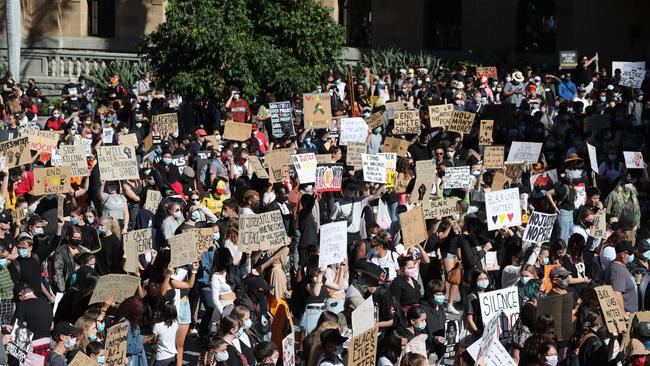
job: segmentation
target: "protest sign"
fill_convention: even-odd
[[[650,322],[650,311],[640,311],[631,314],[630,318],[627,324],[627,331],[624,335],[623,340],[621,346],[621,350],[625,350],[624,351],[629,353],[628,346],[632,338],[639,338],[639,334],[640,327],[637,325],[642,322]]]
[[[183,230],[183,232],[187,232],[193,234],[193,240],[196,244],[197,250],[202,253],[207,252],[214,243],[212,236],[214,231],[213,231],[212,227],[207,227],[203,228],[195,228]]]
[[[132,146],[137,148],[139,145],[139,141],[138,143],[137,135],[134,133],[130,133],[132,134],[119,135],[119,143],[123,145]]]
[[[445,324],[445,351],[442,359],[451,359],[455,357],[456,351],[456,346],[460,340],[460,336],[461,328],[460,320],[447,320]]]
[[[29,143],[29,148],[38,152],[45,153],[50,153],[57,148],[58,142],[61,136],[58,132],[53,131],[39,130],[27,128],[22,128],[20,136],[23,137],[27,136]]]
[[[606,212],[603,208],[594,215],[594,222],[595,232],[594,237],[597,238],[607,239],[606,236],[607,231]]]
[[[269,151],[266,155],[266,160],[265,160],[269,173],[270,179],[270,183],[280,182],[283,180],[283,176],[284,166],[288,166],[292,165],[292,161],[291,156],[295,151],[292,149],[286,148],[284,149],[276,149]]]
[[[551,237],[551,235],[557,214],[549,214],[533,211],[525,228],[522,240],[527,242],[536,243],[541,243],[549,241]]]
[[[521,225],[521,209],[520,205],[519,192],[518,188],[511,188],[498,191],[485,192],[486,213],[488,226],[488,230],[491,231],[500,229],[504,227],[511,227]]]
[[[79,145],[61,145],[59,148],[52,151],[51,161],[52,165],[58,167],[68,165],[71,167],[71,176],[77,177],[80,176],[89,176],[90,174],[88,167],[88,164],[83,146]]]
[[[65,199],[65,195],[63,194],[57,194],[57,218],[62,218],[64,217]]]
[[[587,146],[591,170],[597,174],[598,174],[599,168],[598,169],[597,154],[596,147],[588,143],[587,142]]]
[[[331,164],[333,163],[331,154],[316,154],[316,159],[318,164]],[[348,147],[348,151],[350,149],[349,145]],[[360,160],[360,155],[359,158]]]
[[[105,127],[102,131],[102,143],[105,145],[109,145],[113,144],[115,132],[113,128],[109,127]]]
[[[612,74],[614,74],[617,69],[620,69],[621,73],[620,79],[618,85],[623,86],[627,86],[633,88],[641,88],[643,82],[645,77],[646,70],[646,66],[645,61],[639,62],[618,62],[614,61],[612,64]]]
[[[519,317],[520,308],[519,307],[519,297],[517,287],[513,287],[506,288],[480,293],[479,294],[479,301],[483,323],[486,327],[494,318],[498,318],[497,327],[497,331],[499,335],[505,334],[511,331],[516,321]]]
[[[595,131],[599,131],[610,127],[611,123],[610,120],[610,116],[607,114],[592,114],[585,117],[583,121],[583,132]]]
[[[528,162],[533,164],[538,162],[543,143],[529,142],[525,142],[513,141],[510,148],[507,160],[509,162]]]
[[[505,188],[506,183],[510,184],[508,179],[504,174],[499,171],[496,171],[493,176],[493,180],[490,189],[494,191],[501,190]]]
[[[316,169],[315,192],[336,192],[341,191],[341,187],[344,170],[343,166],[335,164],[319,164]]]
[[[230,121],[226,121],[225,124],[224,136],[222,137],[226,140],[237,141],[245,141],[251,138],[251,124],[247,123],[242,123]]]
[[[451,216],[457,213],[456,210],[456,201],[452,198],[444,198],[431,201],[427,199],[423,201],[422,207],[425,219],[440,219]]]
[[[416,180],[409,198],[409,203],[417,203],[429,198],[429,195],[433,193],[433,188],[436,181],[437,175],[436,169],[431,160],[421,160],[416,162]]]
[[[517,366],[517,365],[510,354],[501,343],[501,342],[493,338],[490,344],[486,346],[485,350],[481,357],[479,357],[482,342],[484,338],[480,338],[467,348],[467,352],[473,357],[477,364],[479,359],[482,357],[484,366]]]
[[[490,78],[496,78],[497,76],[497,70],[496,66],[486,66],[482,67],[476,67],[476,74],[479,79],[483,77]]]
[[[295,351],[295,346],[294,335],[292,331],[283,339],[282,344],[283,366],[296,366]]]
[[[194,234],[187,232],[183,232],[183,233],[170,237],[167,241],[171,251],[171,258],[170,263],[174,268],[193,263],[197,257],[197,247],[194,241]]]
[[[409,146],[410,146],[410,142],[406,140],[387,136],[384,141],[384,147],[383,151],[386,152],[395,153],[399,156],[402,157],[406,156],[407,151]]]
[[[347,256],[347,221],[338,221],[320,226],[320,243],[319,266],[326,266],[332,264],[340,264]]]
[[[134,180],[140,179],[138,165],[136,158],[135,149],[131,146],[116,145],[118,146],[100,146],[97,150],[97,157],[101,179],[106,181],[136,179]]]
[[[281,212],[277,210],[266,212],[267,213],[243,215],[239,217],[239,231],[238,244],[241,251],[249,253],[256,251],[274,249],[285,245],[285,241],[286,233]]]
[[[161,193],[157,190],[149,189],[147,192],[144,209],[146,209],[153,213],[155,213],[162,199]]]
[[[289,101],[282,102],[277,102],[269,103],[269,111],[271,122],[271,131],[273,138],[280,138],[293,137],[296,135],[293,124],[292,115],[292,108]]]
[[[487,271],[498,271],[500,268],[498,262],[497,256],[497,252],[492,251],[488,251],[482,259],[483,269]]]
[[[61,167],[38,168],[34,168],[34,180],[33,195],[44,195],[64,193],[72,192],[72,188],[70,184],[71,170],[71,166],[59,166]]]
[[[596,292],[598,299],[604,318],[607,328],[610,333],[615,333],[620,334],[627,329],[623,311],[621,306],[619,306],[618,300],[615,296],[613,289],[610,285],[606,285],[593,288]]]
[[[150,227],[145,229],[129,231],[123,234],[124,251],[126,260],[125,269],[128,272],[136,272],[138,256],[144,254],[152,248],[152,231]]]
[[[557,170],[553,169],[537,174],[531,175],[530,180],[531,190],[535,193],[541,193],[553,189],[554,185],[558,181]]]
[[[385,188],[395,188],[397,177],[396,165],[397,159],[397,154],[393,153],[380,153],[377,155],[383,156],[386,161],[386,165],[387,173],[386,171],[387,182]]]
[[[371,154],[361,154],[363,168],[364,182],[381,183],[387,183],[387,173],[386,162],[385,157],[381,155]]]
[[[393,102],[389,102],[385,103],[385,107],[387,118],[390,120],[394,119],[394,115],[396,111],[402,111],[407,109],[408,105],[408,103],[403,101],[397,101]]]
[[[536,314],[535,318],[537,318],[543,314],[548,314],[552,315],[555,322],[556,334],[558,338],[558,341],[567,340],[572,336],[574,330],[572,321],[573,299],[573,293],[567,293],[567,294],[547,296],[544,297],[540,296],[537,301]]]
[[[642,153],[640,152],[625,151],[623,152],[625,163],[626,168],[631,169],[645,169],[646,167]]]
[[[329,126],[329,135],[330,139],[335,139],[339,137],[340,133],[340,122],[342,117],[340,116],[336,116],[334,117],[333,117]]]
[[[0,170],[6,169],[7,161],[6,157],[4,156],[0,156]]]
[[[0,142],[0,156],[6,157],[6,168],[10,169],[22,165],[32,163],[32,157],[29,145],[28,137],[23,137],[3,142]]]
[[[493,348],[494,343],[498,343],[497,332],[498,324],[500,319],[500,314],[494,314],[489,322],[485,323],[485,318],[483,323],[488,325],[484,327],[481,339],[477,357],[474,358],[477,360],[486,356],[489,351],[489,349]]]
[[[375,308],[372,296],[368,296],[362,303],[353,310],[351,316],[353,336],[357,336],[374,327],[375,327]]]
[[[481,120],[480,124],[479,143],[481,145],[491,145],[493,142],[493,134],[494,120]]]
[[[377,127],[383,127],[383,126],[385,122],[384,116],[382,112],[375,112],[370,116],[365,119],[366,125],[367,123],[367,128],[371,130]]]
[[[92,139],[84,138],[74,139],[74,145],[78,145],[83,147],[85,152],[85,156],[88,157],[92,156]]]
[[[340,125],[340,130],[339,145],[343,146],[347,146],[349,142],[365,142],[367,138],[368,134],[368,126],[364,120],[358,116],[354,118],[341,118]]]
[[[511,182],[519,181],[523,172],[525,164],[523,163],[510,163],[506,162],[504,165],[504,173],[507,178]]]
[[[503,168],[504,156],[504,146],[485,146],[484,151],[483,167],[486,169],[498,169]]]
[[[111,295],[114,303],[120,303],[127,298],[134,295],[140,283],[140,278],[138,277],[124,274],[110,274],[101,276],[92,294],[89,304],[93,304],[106,301]]]
[[[361,155],[367,153],[367,146],[366,142],[349,142],[347,146],[346,163],[348,166],[352,166],[356,168],[359,168],[363,166],[362,164]]]
[[[316,173],[317,161],[314,153],[306,153],[304,154],[299,154],[291,155],[291,158],[301,184],[310,183],[315,182],[316,177]]]
[[[27,356],[31,350],[31,348],[33,337],[33,332],[29,330],[26,322],[16,319],[11,332],[11,341],[6,346],[6,352],[13,357],[18,360],[21,364],[25,362]]]
[[[304,125],[305,128],[317,129],[322,128],[327,128],[330,126],[330,122],[332,118],[331,105],[331,96],[327,93],[316,93],[312,94],[304,94],[303,97]]]
[[[373,327],[360,335],[352,338],[348,347],[348,359],[347,366],[362,366],[375,365],[376,363],[377,342],[378,336],[378,327]]]
[[[460,166],[458,167],[446,167],[445,174],[443,180],[445,189],[454,189],[458,188],[463,189],[468,188],[474,181],[472,176],[470,173],[470,166]]]
[[[160,114],[152,116],[152,124],[156,124],[161,137],[165,137],[171,134],[179,134],[178,117],[177,113],[168,113],[166,114]]]
[[[82,352],[77,352],[75,356],[72,360],[68,365],[69,366],[97,366],[98,363]]]
[[[570,50],[566,51],[559,51],[559,70],[566,69],[576,69],[578,62],[578,52],[575,50]]]
[[[446,126],[446,130],[452,132],[457,132],[461,134],[470,134],[474,121],[475,117],[475,113],[457,110],[453,110],[451,114],[451,118]]]
[[[419,110],[405,110],[403,111],[396,111],[394,114],[394,134],[419,134],[421,131]]]
[[[399,215],[403,244],[407,248],[415,246],[427,240],[428,236],[422,207],[416,207],[412,209],[400,214]]]
[[[127,364],[127,342],[129,323],[125,321],[116,324],[106,330],[105,352],[106,358],[105,365],[108,366],[121,366]]]
[[[445,105],[428,106],[429,114],[429,127],[435,128],[447,126],[451,120],[451,116],[453,109],[453,104],[443,104]]]
[[[251,155],[249,155],[248,160],[250,168],[251,166],[254,170],[254,171],[258,178],[263,179],[269,179],[269,176],[267,171],[262,164],[257,156]]]

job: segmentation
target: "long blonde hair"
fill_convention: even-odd
[[[322,332],[328,329],[338,329],[340,330],[338,322],[324,321],[313,333],[313,339],[309,354],[309,359],[306,366],[316,366],[319,356],[325,352],[323,348],[320,340],[320,336]]]
[[[90,341],[85,333],[86,330],[91,328],[97,322],[92,318],[88,316],[84,315],[77,319],[78,320],[74,323],[75,328],[79,329],[79,333],[77,335],[77,344],[84,350]]]
[[[101,220],[102,223],[106,223],[104,225],[108,227],[112,234],[116,236],[120,241],[121,239],[121,228],[118,221],[109,216],[103,216]],[[124,224],[127,225],[127,223]]]

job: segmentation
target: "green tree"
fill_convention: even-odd
[[[208,98],[222,102],[226,100],[226,88],[233,83],[241,87],[245,96],[249,98],[259,96],[266,90],[272,90],[281,98],[286,98],[295,90],[302,92],[313,90],[328,68],[334,67],[338,62],[344,42],[344,29],[330,18],[328,9],[310,0],[169,0],[166,12],[166,22],[144,38],[138,50],[147,59],[161,86],[191,98]]]

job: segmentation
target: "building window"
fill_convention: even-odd
[[[115,36],[115,0],[88,0],[88,24],[89,28],[88,32],[89,36],[108,38],[111,38]]]
[[[371,0],[339,0],[339,23],[345,26],[346,30],[346,41],[347,45],[352,47],[367,48],[371,47]]]
[[[518,49],[522,52],[527,53],[552,53],[556,52],[556,33],[557,29],[556,18],[556,8],[554,0],[520,0],[517,9],[518,15],[517,19],[518,23],[517,42]]]
[[[443,2],[431,1],[427,1],[425,6],[429,8],[424,10],[426,14],[430,14],[429,21],[429,34],[425,39],[425,44],[428,49],[439,50],[459,50],[462,46],[462,1],[447,1]]]

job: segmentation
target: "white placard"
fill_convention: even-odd
[[[491,343],[488,348],[487,354],[484,355],[485,366],[516,366],[516,364],[508,352],[499,341]],[[479,353],[480,344],[484,338],[480,338],[466,349],[467,351],[476,361]]]
[[[352,324],[353,336],[357,336],[361,334],[370,329],[374,328],[375,324],[375,308],[372,296],[370,296],[362,302],[352,313]]]
[[[513,141],[510,148],[506,162],[522,162],[526,161],[533,164],[538,162],[543,143],[529,142],[525,142]]]
[[[444,189],[454,189],[459,188],[464,189],[471,185],[474,182],[470,173],[470,166],[460,166],[458,167],[447,167],[445,171],[444,182]]]
[[[283,365],[286,366],[295,366],[295,347],[293,331],[283,339],[282,343]]]
[[[339,221],[323,225],[320,228],[320,241],[319,266],[326,266],[332,264],[340,264],[347,256],[347,221]]]
[[[486,192],[485,195],[486,211],[488,227],[489,231],[500,229],[504,227],[511,227],[521,225],[521,209],[520,205],[519,192],[518,188],[512,188],[503,190]]]
[[[339,145],[347,146],[348,142],[365,142],[367,138],[368,132],[368,126],[364,119],[360,117],[355,117],[353,118],[341,118],[340,125],[340,130]]]
[[[641,152],[624,151],[623,153],[625,162],[626,168],[631,169],[645,169],[646,165],[643,156]]]
[[[588,153],[590,162],[591,170],[597,174],[598,174],[599,168],[598,170],[597,152],[596,147],[588,143],[587,142]]]
[[[502,289],[481,293],[479,293],[479,302],[483,323],[486,327],[495,316],[499,316],[503,312],[509,323],[509,329],[513,329],[512,328],[519,316],[520,311],[518,290],[517,286],[513,286]],[[496,323],[501,324],[500,320]],[[500,328],[499,324],[496,328]]]
[[[382,156],[385,158],[386,162],[386,167],[388,171],[394,171],[396,170],[396,166],[397,154],[395,153],[380,153],[376,155],[378,155]]]
[[[102,134],[102,140],[104,145],[112,144],[113,143],[114,133],[114,129],[109,127],[105,128],[104,127]]]
[[[526,226],[522,240],[527,242],[536,243],[540,242],[542,243],[550,240],[557,214],[549,214],[533,211]]]
[[[385,157],[380,155],[368,154],[361,154],[363,168],[364,180],[365,182],[382,183],[387,183],[387,170]]]
[[[612,64],[612,73],[613,75],[616,69],[621,69],[621,75],[619,83],[620,86],[626,86],[634,88],[641,88],[643,80],[644,80],[646,71],[646,67],[645,62],[618,62],[614,61]]]
[[[316,157],[314,153],[308,153],[304,154],[300,154],[292,155],[291,158],[301,184],[308,183],[314,183],[316,179],[316,173],[317,161]]]
[[[537,174],[531,175],[530,180],[531,192],[532,190],[534,194],[536,190],[540,190],[541,189],[548,190],[552,189],[554,185],[558,180],[557,169],[554,169]]]

